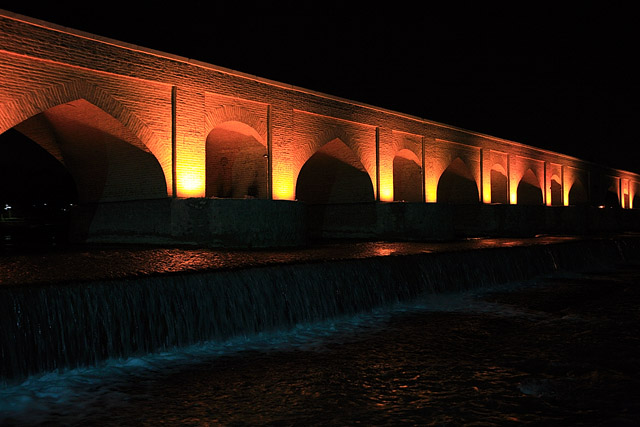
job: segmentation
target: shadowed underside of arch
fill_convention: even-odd
[[[339,139],[334,139],[324,145],[310,157],[300,170],[296,186],[296,199],[309,203],[316,204],[345,203],[355,203],[375,200],[373,186],[370,178],[364,167],[351,150]]]
[[[243,123],[231,121],[216,126],[209,134],[206,141],[206,196],[221,198],[266,198],[268,193],[267,188],[267,169],[268,165],[266,148],[255,130]]]
[[[609,187],[605,194],[604,201],[604,205],[608,207],[618,207],[620,206],[620,202],[619,197],[615,188],[616,187]]]
[[[22,96],[2,104],[0,111],[0,133],[12,128],[23,128],[22,124],[59,106],[70,105],[80,102],[87,102],[105,113],[117,122],[130,136],[128,143],[138,147],[143,151],[152,153],[163,171],[165,184],[165,193],[170,194],[172,186],[172,165],[171,144],[163,144],[154,132],[141,120],[119,101],[114,98],[109,92],[83,79],[76,79],[59,84],[48,86],[34,92],[24,93]],[[41,141],[37,142],[55,157],[62,162],[60,153],[56,153],[56,149],[53,145],[45,147]],[[109,133],[109,129],[102,129]]]
[[[52,107],[18,124],[14,128],[37,143],[65,166],[75,181],[78,193],[78,202],[117,201],[167,197],[167,185],[162,168],[155,157],[140,140],[119,121],[85,99],[80,99]]]
[[[394,201],[420,202],[424,200],[422,185],[422,169],[420,165],[420,161],[415,153],[407,149],[403,149],[398,152],[394,158],[393,163],[393,179]]]
[[[580,179],[576,179],[570,189],[568,198],[569,200],[569,205],[585,205],[589,203],[588,194],[586,189],[584,185]]]
[[[491,174],[490,178],[491,182],[491,203],[507,204],[509,202],[508,193],[508,181],[506,172],[501,165],[494,165],[491,170]]]
[[[563,205],[562,190],[561,179],[556,175],[551,176],[550,190],[551,188],[551,206],[559,206]]]
[[[437,200],[439,203],[462,204],[468,204],[479,203],[479,194],[476,182],[466,164],[458,157],[453,161],[442,174],[439,180],[437,190]]]
[[[522,205],[543,205],[543,200],[542,190],[540,187],[538,179],[531,169],[527,169],[520,181],[517,190],[517,204]]]

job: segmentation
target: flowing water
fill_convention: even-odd
[[[243,252],[182,248],[102,248],[3,256],[0,272],[0,425],[635,425],[640,418],[640,340],[638,336],[640,289],[639,238],[627,237],[604,239],[557,238],[476,240],[449,244],[389,243],[379,242],[327,245],[301,250]]]

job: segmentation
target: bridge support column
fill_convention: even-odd
[[[296,181],[299,173],[306,159],[296,158],[297,152],[295,149],[297,143],[303,143],[299,141],[295,141],[293,125],[293,110],[289,104],[282,106],[270,106],[269,111],[269,130],[271,150],[270,157],[271,181],[271,192],[273,200],[294,200],[296,195]]]
[[[204,94],[174,86],[172,100],[174,107],[174,137],[173,152],[176,195],[180,197],[204,197],[206,181],[206,135],[204,135],[204,126],[205,120],[204,109],[205,103]]]
[[[272,154],[273,156],[272,141],[271,118],[271,106],[267,106],[267,154],[266,152],[267,160],[267,199],[273,199],[273,183],[272,181],[273,171]]]
[[[561,186],[562,202],[563,206],[569,206],[569,189],[567,183],[567,178],[568,180],[567,173],[565,165],[561,166]]]
[[[436,167],[437,157],[435,140],[431,138],[425,139],[424,150],[423,150],[425,158],[424,175],[425,201],[428,203],[433,203],[437,202],[437,191],[439,175],[435,171],[439,168]]]
[[[543,206],[552,206],[551,187],[551,176],[552,172],[551,172],[549,167],[548,162],[544,161],[543,164],[543,189],[542,193],[543,197]]]
[[[629,180],[624,178],[620,180],[621,185],[620,194],[620,198],[621,206],[624,210],[629,208]]]
[[[425,152],[426,142],[426,138],[422,136],[421,141],[421,194],[421,198],[422,202],[426,202],[426,187],[425,183],[426,175],[426,165],[425,161],[426,157]]]
[[[491,154],[489,150],[485,149],[481,149],[480,155],[481,187],[480,185],[481,192],[480,197],[482,202],[486,204],[491,204],[491,171],[492,167],[491,160]]]
[[[393,151],[393,135],[391,129],[381,128],[376,128],[376,182],[377,186],[376,195],[376,200],[389,202],[394,200],[394,183],[393,158],[395,153]]]
[[[517,197],[518,177],[516,173],[515,163],[515,157],[511,155],[507,155],[507,178],[509,200],[509,204],[513,205],[517,204]]]

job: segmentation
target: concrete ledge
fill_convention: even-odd
[[[177,199],[164,199],[104,203],[80,206],[73,214],[71,233],[72,240],[78,242],[175,244],[190,244],[217,247],[259,248],[301,246],[314,239],[373,239],[419,241],[449,240],[464,237],[525,237],[540,234],[555,234],[578,235],[632,231],[640,232],[640,210],[630,210],[584,206],[556,207],[512,205],[456,205],[396,202],[388,203],[373,202],[324,205],[306,205],[302,202],[255,199],[215,199],[199,198]]]
[[[306,242],[306,227],[304,217],[304,206],[292,201],[253,199],[210,199],[195,198],[191,199],[175,199],[171,205],[171,235],[175,238],[199,244],[236,247],[265,247],[298,246]]]
[[[446,240],[454,237],[454,225],[451,206],[421,203],[386,203],[364,202],[362,203],[353,203],[322,205],[308,205],[307,210],[307,223],[310,237],[315,239],[332,238],[366,238],[401,240]]]
[[[304,206],[295,202],[254,199],[208,199],[204,198],[174,199],[162,199],[103,203],[79,206],[73,213],[70,234],[72,241],[79,242],[113,243],[194,244],[221,247],[270,247],[303,245],[307,234],[304,219]]]
[[[310,236],[317,238],[371,238],[395,240],[444,240],[465,237],[525,237],[540,234],[558,234],[577,235],[634,231],[640,231],[640,210],[631,210],[611,208],[599,208],[588,206],[560,206],[494,205],[480,204],[456,205],[394,202],[388,203],[372,203],[361,203],[325,205],[309,205],[307,214]]]

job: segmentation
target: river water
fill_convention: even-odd
[[[283,327],[125,357],[109,358],[93,365],[41,372],[0,387],[0,425],[239,425],[637,425],[640,418],[640,339],[637,332],[640,319],[640,266],[635,259],[623,259],[618,262],[570,271],[558,269],[525,280],[486,284],[486,276],[469,270],[464,275],[485,282],[472,286],[449,287],[371,309]],[[71,277],[113,280],[131,275],[150,277],[155,273],[185,274],[189,272],[230,269],[301,262],[336,262],[345,258],[384,258],[451,251],[543,245],[561,242],[564,238],[543,237],[536,239],[485,239],[445,244],[371,242],[329,245],[303,250],[241,252],[183,248],[103,248],[9,255],[2,257],[1,286],[46,286],[47,280],[60,284]]]

